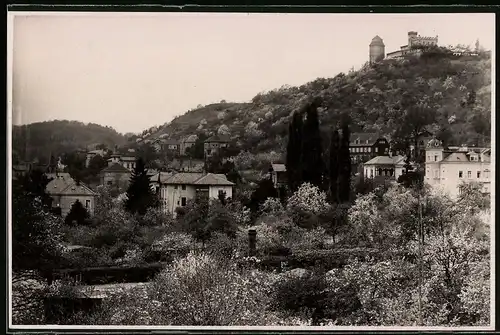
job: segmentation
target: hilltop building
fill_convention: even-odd
[[[419,47],[438,45],[438,36],[432,37],[420,36],[416,31],[409,31],[408,34],[408,40],[407,44],[400,47],[400,50],[390,52],[385,55],[385,45],[382,39],[378,35],[373,38],[369,46],[369,60],[370,64],[378,62],[384,59],[394,59],[401,58],[409,54],[416,55],[420,54],[420,50]]]
[[[369,46],[369,60],[370,64],[375,63],[384,59],[385,57],[385,46],[382,39],[377,34],[372,40]]]
[[[425,166],[425,181],[430,185],[441,189],[453,197],[459,196],[459,187],[461,183],[476,182],[482,185],[482,191],[487,194],[491,193],[491,148],[462,147],[454,148],[449,147],[445,148],[440,140],[434,139],[427,144]]]

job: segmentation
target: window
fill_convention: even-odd
[[[479,179],[481,176],[481,172],[479,171],[477,171],[477,178]]]
[[[459,171],[459,178],[463,178],[463,172],[461,171]]]
[[[112,185],[112,181],[110,180],[108,180],[107,183],[107,185]]]
[[[378,147],[375,147],[374,150],[375,153],[379,152],[378,151]]]
[[[176,186],[175,184],[174,189],[177,190],[178,188],[177,184]]]
[[[434,155],[434,161],[437,161],[438,160],[438,156],[436,155]]]
[[[182,185],[182,190],[186,190],[186,185]]]
[[[90,208],[90,200],[86,200],[86,208]]]
[[[182,197],[181,200],[181,206],[186,206],[186,197]]]
[[[438,170],[436,170],[438,169],[434,170],[434,178],[438,178]]]
[[[368,152],[371,152],[371,147],[368,147]]]
[[[484,176],[485,178],[489,178],[490,176],[490,171],[489,170],[485,170],[484,172]]]
[[[467,176],[469,179],[472,178],[472,174],[471,171],[468,171],[467,174]]]

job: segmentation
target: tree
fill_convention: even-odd
[[[340,139],[339,135],[338,130],[334,130],[331,137],[330,149],[329,153],[330,159],[329,170],[330,192],[330,196],[332,203],[339,203],[339,192],[338,194],[339,186],[339,159]]]
[[[136,163],[135,169],[132,174],[129,187],[127,191],[127,199],[125,203],[125,208],[131,213],[137,213],[141,215],[144,215],[149,207],[158,207],[159,203],[157,196],[154,193],[150,184],[150,180],[143,160],[139,158]]]
[[[257,188],[252,193],[249,206],[253,213],[257,213],[261,205],[269,198],[274,198],[278,197],[277,191],[275,188],[273,183],[270,178],[265,178],[258,182]]]
[[[85,174],[85,157],[76,152],[71,152],[63,155],[63,162],[66,166],[66,170],[75,181],[80,181],[84,178]]]
[[[103,169],[107,166],[107,162],[105,158],[100,155],[96,155],[90,159],[88,167],[88,174],[91,176],[98,176],[102,169]]]
[[[304,125],[303,137],[302,166],[303,169],[302,182],[308,182],[323,189],[324,165],[322,154],[322,140],[319,128],[319,120],[317,111],[318,105],[316,101],[306,107],[306,119]]]
[[[351,161],[349,148],[350,140],[350,132],[348,124],[344,123],[342,127],[342,135],[340,143],[339,154],[339,172],[338,176],[339,180],[338,186],[339,198],[340,203],[348,202],[350,197],[351,177]]]
[[[79,200],[76,200],[73,204],[69,212],[66,217],[65,222],[68,225],[74,224],[75,220],[78,225],[84,225],[86,221],[89,217],[89,213]]]
[[[286,163],[287,177],[290,189],[293,193],[300,186],[302,179],[302,143],[303,121],[302,113],[298,112],[295,112],[292,117],[289,127],[288,142],[287,148]]]

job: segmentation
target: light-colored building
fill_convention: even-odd
[[[482,185],[484,193],[491,193],[491,148],[464,147],[452,148],[445,148],[439,140],[435,139],[429,141],[426,149],[425,172],[425,179],[426,183],[434,187],[440,188],[451,196],[455,198],[459,195],[459,186],[464,182],[476,182]]]
[[[162,209],[166,212],[176,216],[176,208],[186,206],[188,201],[196,198],[213,199],[218,199],[221,194],[225,194],[225,198],[232,198],[234,183],[230,182],[224,174],[211,174],[182,172],[173,174],[165,173],[160,173],[158,181],[158,175],[151,178],[151,181],[159,193]]]
[[[422,52],[417,47],[423,47],[435,45],[438,45],[438,36],[432,37],[420,36],[416,31],[409,31],[408,34],[408,43],[400,47],[400,50],[395,51],[388,53],[385,58],[390,59],[401,58],[407,55],[418,55]]]
[[[110,155],[112,156],[107,160],[108,164],[108,168],[116,164],[118,164],[122,166],[128,170],[128,171],[132,171],[135,169],[137,158],[133,156],[123,156],[115,153],[115,154]]]
[[[96,193],[81,182],[77,182],[68,175],[70,174],[56,174],[51,181],[47,184],[46,189],[47,193],[52,197],[52,208],[60,208],[61,216],[65,217],[70,211],[73,204],[74,204],[78,199],[87,210],[90,215],[94,215]]]
[[[405,156],[377,156],[365,163],[363,165],[364,174],[365,178],[369,178],[384,177],[397,180],[404,172]],[[412,166],[415,171],[416,167],[416,164],[412,163]]]

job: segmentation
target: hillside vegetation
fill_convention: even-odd
[[[341,73],[332,78],[320,78],[299,87],[284,86],[269,92],[257,94],[250,103],[219,103],[192,110],[164,125],[142,133],[145,140],[168,136],[177,139],[190,134],[203,132],[207,134],[228,133],[242,148],[256,154],[274,151],[282,154],[285,150],[289,116],[313,98],[321,100],[320,116],[321,126],[325,130],[338,125],[341,118],[348,116],[353,131],[379,132],[391,139],[404,139],[427,130],[448,144],[489,145],[491,124],[491,59],[487,54],[476,57],[455,57],[444,47],[425,52],[421,57],[409,57],[403,60],[385,60],[372,66],[367,64],[359,70],[347,74]]]
[[[125,137],[110,127],[106,127],[91,123],[87,124],[75,121],[60,120],[52,121],[42,122],[19,126],[13,126],[12,132],[12,137],[13,159],[28,160],[32,160],[38,158],[41,162],[48,161],[51,154],[55,156],[76,150],[94,146],[99,144],[103,144],[110,148],[125,143]]]

